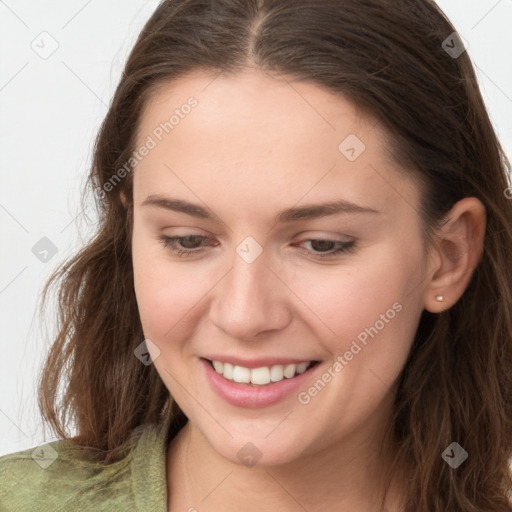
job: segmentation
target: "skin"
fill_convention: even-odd
[[[436,313],[452,306],[464,292],[481,257],[485,227],[485,208],[476,198],[465,198],[454,206],[438,235],[438,244],[428,252],[422,245],[418,208],[420,191],[413,178],[405,178],[386,157],[384,131],[375,121],[359,114],[349,101],[314,84],[281,79],[250,68],[232,77],[197,70],[165,86],[148,103],[140,121],[137,146],[192,95],[199,103],[134,169],[134,224],[132,242],[135,289],[144,333],[161,352],[152,351],[157,372],[190,421],[170,444],[167,456],[168,510],[226,511],[305,510],[341,510],[376,511],[379,497],[378,477],[387,458],[377,452],[396,388],[396,380],[405,364],[423,309]],[[299,403],[296,392],[270,407],[250,409],[230,405],[217,396],[203,376],[198,358],[212,352],[249,358],[282,357],[321,361],[300,391],[307,391],[363,331],[377,322],[396,302],[403,307],[351,361],[307,404]],[[274,217],[282,209],[340,199],[348,200],[381,213],[347,213],[276,225]],[[204,206],[214,217],[209,220],[142,204],[151,193],[181,199]],[[170,236],[202,235],[211,239],[174,245],[201,252],[184,258],[174,254],[157,238],[163,234]],[[355,134],[367,147],[355,161],[348,160],[337,147],[350,134]],[[353,251],[322,259],[317,255],[337,248],[315,244],[312,240],[357,241]],[[255,239],[263,252],[249,264],[235,250],[248,235]],[[244,466],[236,453],[250,441],[262,455],[256,466]],[[402,488],[394,481],[386,510],[397,510]],[[436,301],[436,295],[444,295],[445,302]]]

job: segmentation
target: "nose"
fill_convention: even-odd
[[[216,326],[233,339],[240,340],[253,340],[262,332],[284,329],[291,321],[292,317],[289,300],[292,293],[286,285],[286,278],[274,269],[267,252],[264,250],[254,261],[242,258],[235,250],[230,269],[214,289],[214,297],[210,306],[210,319]]]

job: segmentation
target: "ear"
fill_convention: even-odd
[[[120,199],[123,204],[126,210],[128,203],[124,190],[122,190],[119,195]]]
[[[486,210],[481,201],[473,197],[468,197],[457,202],[447,215],[446,220],[436,233],[437,242],[431,250],[430,267],[429,272],[430,280],[425,288],[424,303],[424,308],[433,313],[438,313],[450,307],[458,301],[468,286],[474,271],[481,260],[483,253],[483,245],[486,227]],[[436,296],[443,296],[445,301],[437,301]]]

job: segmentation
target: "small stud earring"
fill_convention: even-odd
[[[437,297],[436,295],[436,300],[440,302],[443,302],[444,301],[444,297],[442,295],[438,295]]]

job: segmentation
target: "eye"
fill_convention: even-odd
[[[213,241],[209,237],[198,235],[177,236],[171,237],[162,234],[159,238],[163,246],[179,256],[188,256],[195,253],[196,254],[203,252],[203,241]],[[352,241],[347,242],[338,240],[324,239],[311,239],[300,242],[311,244],[312,250],[307,250],[301,247],[300,250],[306,252],[310,255],[321,258],[332,258],[343,253],[348,253],[354,251],[356,242]],[[178,241],[181,246],[175,246]]]
[[[356,241],[351,241],[347,242],[338,240],[324,239],[309,239],[302,242],[303,243],[309,243],[313,249],[313,252],[307,250],[308,254],[321,258],[332,258],[340,254],[353,252],[355,249]],[[330,248],[332,252],[327,252]],[[304,247],[299,249],[304,250]],[[316,251],[320,250],[320,252]]]
[[[211,240],[210,238],[200,235],[193,235],[181,236],[169,237],[162,234],[159,238],[164,246],[172,252],[180,256],[187,256],[193,253],[197,253],[202,252],[195,247],[195,246],[198,241],[201,242],[204,240]],[[178,240],[182,246],[185,245],[185,248],[180,248],[175,245]]]

